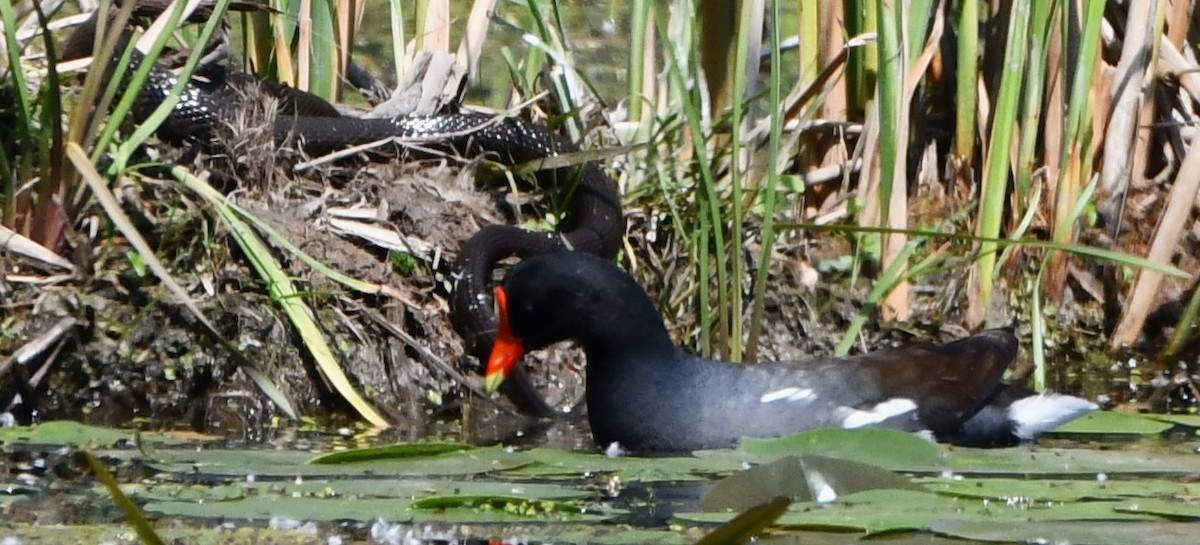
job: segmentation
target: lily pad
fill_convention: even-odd
[[[170,445],[193,444],[214,441],[215,437],[185,431],[141,432],[134,430],[116,430],[111,427],[91,426],[71,420],[51,420],[46,423],[28,426],[0,427],[0,444],[54,445],[52,447],[80,447],[97,448],[130,447],[135,443],[160,447],[170,447]]]
[[[890,471],[867,464],[815,455],[785,456],[774,462],[736,473],[717,482],[700,500],[701,509],[708,512],[743,511],[777,496],[786,497],[798,502],[813,501],[828,502],[845,495],[864,490],[879,488],[892,489],[919,489],[909,479]]]
[[[140,501],[178,501],[209,502],[226,501],[245,498],[252,489],[246,485],[232,484],[211,485],[172,483],[153,484],[135,483],[121,484],[121,492]],[[102,492],[97,488],[97,493]]]
[[[139,434],[134,431],[91,426],[72,421],[51,421],[32,426],[22,426],[6,428],[0,427],[0,443],[19,443],[32,445],[105,447],[131,445],[138,439],[145,443],[176,444],[194,441],[194,435],[190,438],[175,437],[161,433],[151,433]]]
[[[929,492],[906,490],[870,490],[846,496],[830,504],[803,503],[795,505],[777,521],[779,525],[803,529],[863,532],[867,534],[928,530],[936,520],[1006,520],[1012,522],[1044,520],[1153,520],[1151,515],[1117,512],[1117,502],[1050,503],[1008,505],[999,502],[942,496]],[[705,513],[684,513],[676,515],[678,519],[699,522],[718,522],[729,519],[729,514]]]
[[[972,520],[938,520],[931,525],[930,530],[941,535],[979,541],[1038,543],[1069,543],[1073,545],[1159,545],[1171,543],[1190,543],[1195,541],[1196,529],[1194,525],[1156,522],[1062,521],[1028,521],[1019,523]]]
[[[1124,435],[1152,435],[1159,434],[1171,428],[1173,424],[1157,419],[1135,414],[1110,411],[1096,411],[1063,425],[1056,429],[1056,433],[1082,434]]]
[[[1128,513],[1147,513],[1177,519],[1200,519],[1200,504],[1195,501],[1172,501],[1155,498],[1148,498],[1134,502],[1127,502],[1116,508],[1118,511]]]
[[[943,460],[943,452],[938,445],[910,433],[887,429],[868,428],[864,429],[823,429],[786,437],[767,439],[746,438],[732,454],[748,461],[763,462],[794,454],[812,454],[869,464],[890,469],[925,468],[941,464]],[[696,455],[707,457],[725,457],[730,455],[721,451],[701,451]]]
[[[157,533],[166,543],[195,545],[276,544],[295,544],[326,543],[317,537],[307,537],[295,531],[269,528],[264,525],[214,528],[212,524],[199,527],[186,527],[173,523],[157,529]],[[4,536],[13,543],[30,544],[70,544],[93,543],[124,544],[137,542],[127,524],[95,523],[72,525],[22,524],[5,522]]]
[[[319,465],[307,464],[313,454],[304,452],[275,450],[165,450],[154,453],[159,460],[149,463],[158,471],[180,474],[203,474],[211,476],[258,477],[359,477],[471,475],[513,469],[531,462],[521,452],[510,452],[500,447],[489,447],[435,455],[387,459],[368,462]]]
[[[1168,497],[1193,495],[1200,492],[1200,485],[1190,485],[1162,480],[1140,480],[1126,481],[1106,480],[1102,482],[1095,479],[1087,480],[1037,479],[1033,480],[997,478],[987,479],[968,478],[960,480],[940,479],[922,479],[918,480],[927,490],[960,497],[985,498],[994,500],[1045,501],[1061,502],[1091,500],[1116,500],[1134,497]]]
[[[581,512],[577,509],[531,514],[514,509],[499,509],[489,506],[477,508],[412,509],[407,501],[374,498],[351,500],[343,498],[323,500],[269,496],[222,502],[187,502],[173,501],[148,503],[144,508],[146,512],[159,515],[206,519],[226,519],[236,521],[265,521],[278,517],[309,521],[363,521],[386,520],[396,522],[431,522],[435,521],[461,523],[510,522],[527,522],[538,520],[581,522],[597,522],[611,517],[615,513]]]
[[[599,454],[574,452],[545,448],[535,448],[520,453],[533,463],[508,472],[508,476],[549,478],[558,477],[577,478],[582,475],[596,473],[613,473],[625,480],[654,481],[696,480],[708,475],[733,472],[742,468],[742,462],[728,458],[700,458],[691,456],[646,458],[642,457],[610,457]]]
[[[543,514],[554,514],[560,506],[567,506],[568,512],[572,510],[569,506],[575,504],[568,504],[545,500],[540,501],[514,496],[492,495],[434,495],[420,499],[409,504],[409,509],[438,510],[446,510],[456,508],[460,508],[490,510],[495,509],[504,510],[523,515],[533,516]]]
[[[529,537],[527,542],[556,543],[586,543],[594,545],[691,545],[702,536],[698,529],[683,530],[638,528],[625,525],[603,524],[601,525],[574,525],[564,528],[548,528],[544,524],[532,536],[527,533],[520,534]]]
[[[1200,456],[1128,450],[1065,449],[1022,446],[1005,449],[978,449],[956,448],[949,451],[944,468],[968,475],[1021,477],[1046,476],[1064,477],[1075,476],[1093,478],[1102,472],[1110,477],[1137,476],[1174,477],[1200,473]]]
[[[457,443],[431,443],[411,443],[354,449],[325,454],[308,461],[313,465],[351,463],[400,458],[422,457],[468,450],[472,448],[468,445]]]
[[[700,457],[730,461],[768,462],[787,455],[807,453],[866,463],[899,472],[936,475],[949,471],[971,475],[1028,477],[1038,475],[1095,477],[1097,473],[1107,473],[1110,477],[1121,475],[1156,476],[1182,476],[1200,472],[1200,456],[1130,450],[1063,449],[1026,446],[1001,449],[979,449],[944,446],[926,441],[912,434],[886,429],[828,429],[777,439],[746,439],[738,449],[701,451],[695,454]]]
[[[208,487],[170,483],[149,486],[134,494],[149,499],[201,499],[188,491],[194,488],[211,489],[213,494],[207,498],[211,501],[241,497],[246,494],[275,494],[296,497],[312,497],[316,498],[339,497],[361,498],[365,497],[411,499],[432,495],[517,496],[525,499],[554,500],[580,499],[592,496],[590,492],[574,487],[548,483],[521,483],[486,481],[433,480],[418,479],[387,478],[383,479],[339,479],[335,480],[307,479],[292,481],[242,483],[225,486]]]
[[[1200,415],[1192,414],[1147,414],[1146,417],[1178,425],[1194,428],[1200,428]]]

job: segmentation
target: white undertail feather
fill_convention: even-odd
[[[1013,434],[1021,440],[1030,440],[1040,434],[1051,430],[1094,411],[1100,408],[1095,403],[1073,396],[1045,392],[1041,394],[1020,399],[1013,403],[1006,412],[1013,423]]]

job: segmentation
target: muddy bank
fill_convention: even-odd
[[[449,323],[446,302],[452,282],[454,254],[460,243],[485,224],[547,217],[546,207],[525,192],[515,199],[494,181],[476,180],[476,164],[447,161],[356,163],[298,176],[279,167],[258,167],[271,181],[224,179],[225,188],[245,208],[316,259],[356,278],[392,286],[399,298],[352,293],[278,247],[274,253],[297,284],[348,376],[385,416],[415,437],[430,431],[438,419],[455,423],[497,414],[496,404],[470,396],[466,386],[480,386],[477,363],[463,357],[462,345]],[[27,345],[67,317],[75,324],[34,359],[14,367],[3,401],[7,407],[17,393],[23,403],[11,407],[18,420],[68,418],[114,426],[188,428],[246,438],[262,437],[279,413],[236,363],[142,265],[122,238],[100,231],[76,244],[90,266],[88,274],[52,277],[11,260],[5,269],[29,275],[8,283],[6,354]],[[329,425],[356,422],[353,411],[327,387],[292,328],[213,213],[174,182],[144,177],[122,191],[124,210],[141,219],[141,231],[221,334],[268,374],[304,415]],[[853,251],[842,237],[825,234],[800,237],[781,245],[773,260],[758,358],[769,361],[831,353],[867,296],[866,281],[853,288],[844,264]],[[678,302],[689,298],[689,256],[665,215],[632,203],[624,266],[633,271],[667,315],[673,334],[684,346],[697,346],[697,312]],[[1061,391],[1120,401],[1132,397],[1129,375],[1135,384],[1150,380],[1102,355],[1102,340],[1090,333],[1102,328],[1103,314],[1097,301],[1076,300],[1062,306],[1049,356],[1058,363],[1050,385]],[[913,289],[917,319],[891,328],[869,327],[856,349],[866,350],[915,338],[946,340],[963,335],[960,291],[966,286],[966,267],[949,267]],[[534,377],[552,406],[568,409],[583,403],[582,354],[565,347],[529,357]],[[402,235],[415,249],[411,253],[385,249],[373,241],[331,226],[353,209],[359,223]],[[1029,373],[1029,354],[1023,353],[1013,376],[1019,381]],[[1011,307],[1000,310],[1014,316],[1028,310]]]

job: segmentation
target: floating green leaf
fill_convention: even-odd
[[[467,475],[515,469],[531,462],[522,452],[510,452],[500,447],[488,447],[444,454],[379,460],[371,463],[314,465],[307,463],[312,457],[312,453],[280,450],[240,450],[160,451],[156,453],[157,460],[150,464],[157,470],[170,473],[188,474],[197,472],[213,476],[307,477],[328,476],[375,478],[390,476],[418,476]]]
[[[1200,519],[1200,504],[1193,497],[1186,501],[1174,501],[1157,498],[1142,499],[1135,502],[1127,502],[1117,507],[1117,511],[1125,513],[1145,513],[1178,519]]]
[[[823,429],[792,436],[772,439],[745,438],[741,446],[732,453],[747,460],[761,462],[773,460],[790,454],[815,454],[828,457],[870,464],[890,469],[925,468],[941,464],[943,460],[942,450],[938,445],[912,434],[895,430],[870,428],[866,429]],[[703,451],[696,454],[702,456],[727,456],[719,451]]]
[[[644,458],[640,457],[610,457],[599,454],[567,451],[545,448],[536,448],[520,453],[535,463],[510,472],[509,476],[538,477],[544,478],[557,477],[575,478],[581,475],[593,473],[613,473],[627,480],[634,479],[642,481],[679,480],[696,480],[702,476],[736,471],[742,468],[742,461],[733,458],[711,457],[693,457],[689,456]]]
[[[786,456],[774,462],[736,473],[717,482],[700,500],[700,509],[711,512],[742,511],[777,496],[786,497],[794,501],[817,501],[822,494],[829,494],[831,499],[863,490],[878,488],[903,489],[919,489],[908,478],[872,465],[814,455]]]
[[[573,525],[561,528],[548,528],[545,524],[536,534],[542,543],[586,543],[594,545],[693,545],[696,540],[703,537],[697,529],[684,530],[676,529],[648,529],[633,527],[626,525],[604,524],[600,525]]]
[[[430,443],[412,443],[354,449],[330,453],[319,456],[309,461],[310,464],[318,465],[325,464],[339,464],[400,458],[421,457],[467,450],[472,447],[459,443]]]
[[[212,485],[173,483],[128,483],[121,486],[121,490],[127,495],[141,501],[153,500],[158,501],[178,501],[209,502],[226,501],[245,498],[252,485],[228,484]]]
[[[1108,450],[1044,448],[1024,446],[1004,449],[975,449],[957,448],[949,452],[945,466],[956,472],[975,475],[1012,476],[1028,477],[1040,475],[1047,476],[1087,476],[1091,478],[1102,473],[1110,477],[1119,476],[1182,476],[1200,472],[1200,456],[1129,450]]]
[[[1052,503],[1019,503],[1009,504],[984,500],[948,497],[928,492],[905,490],[870,490],[846,496],[828,504],[803,503],[794,505],[778,520],[778,524],[796,528],[862,532],[870,534],[904,531],[927,531],[935,520],[1006,520],[1014,522],[1042,520],[1151,520],[1152,516],[1145,514],[1121,513],[1114,510],[1119,504],[1114,502]],[[700,522],[715,522],[729,519],[729,514],[704,513],[677,514],[679,519]]]
[[[1192,414],[1146,414],[1145,417],[1170,423],[1193,428],[1200,428],[1200,415]]]
[[[323,500],[274,496],[264,497],[253,497],[227,502],[188,502],[172,501],[147,503],[145,512],[168,516],[210,519],[228,519],[244,521],[265,521],[274,518],[286,518],[308,521],[364,521],[385,520],[393,522],[424,522],[435,521],[465,523],[503,522],[527,522],[531,520],[553,520],[577,522],[595,522],[610,518],[613,513],[556,511],[548,514],[540,511],[534,514],[523,513],[512,510],[490,508],[409,509],[411,502],[380,498],[352,499],[340,498]]]
[[[1194,495],[1200,492],[1200,486],[1161,480],[1140,480],[1124,481],[1091,479],[1087,480],[1038,479],[1032,480],[999,478],[985,479],[970,478],[958,479],[919,479],[927,490],[960,497],[987,498],[994,500],[1019,499],[1026,501],[1051,501],[1058,502],[1092,500],[1114,500],[1135,497],[1168,497]]]
[[[544,512],[552,512],[556,503],[549,501],[540,502],[516,496],[490,495],[435,495],[423,498],[409,504],[409,509],[426,509],[443,510],[455,508],[488,509],[500,509],[512,511],[519,514],[527,514],[532,515]]]
[[[27,427],[0,428],[0,442],[9,443],[22,443],[38,445],[100,445],[109,446],[121,443],[132,443],[135,434],[129,431],[89,426],[74,421],[53,421]]]
[[[301,498],[391,498],[407,501],[432,495],[493,496],[519,497],[524,501],[543,500],[571,500],[592,497],[593,493],[577,487],[546,483],[516,483],[508,482],[387,478],[357,479],[299,479],[292,481],[257,481],[210,486],[174,482],[154,484],[127,484],[122,489],[128,494],[141,500],[167,501],[172,500],[203,501],[225,501],[253,495],[263,496],[274,495]]]
[[[1114,434],[1150,435],[1161,433],[1171,428],[1173,424],[1151,417],[1127,413],[1108,411],[1097,411],[1068,423],[1057,429],[1055,433],[1090,434]]]
[[[980,541],[1036,543],[1069,543],[1073,545],[1158,545],[1174,543],[1189,543],[1195,540],[1195,527],[1191,525],[1155,522],[1065,521],[1028,521],[1019,523],[973,520],[938,520],[931,525],[931,531],[942,535]]]

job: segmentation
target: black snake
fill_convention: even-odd
[[[458,276],[450,301],[450,320],[464,341],[466,353],[485,361],[493,345],[496,325],[490,288],[493,270],[502,259],[570,249],[612,258],[618,253],[624,230],[623,215],[616,184],[596,162],[542,170],[536,174],[538,186],[547,191],[559,191],[567,204],[556,232],[533,232],[509,225],[488,225],[467,240],[458,254]],[[418,143],[422,149],[469,155],[485,154],[503,164],[514,165],[580,150],[576,145],[540,125],[479,113],[457,113],[433,116],[370,119],[341,116],[332,105],[320,98],[284,85],[242,75],[236,79],[238,85],[251,84],[280,101],[272,133],[277,144],[288,142],[311,156],[390,138],[407,143]],[[256,94],[233,91],[234,77],[206,84],[189,81],[174,111],[156,132],[161,139],[176,143],[209,144],[219,123],[242,107],[242,97]],[[136,123],[143,122],[166,98],[179,79],[172,71],[154,64],[131,112]],[[514,376],[507,394],[523,411],[548,415],[551,411],[526,378]],[[75,31],[64,48],[64,59],[89,56],[95,33],[95,18]],[[142,56],[135,51],[128,75],[141,64]]]

